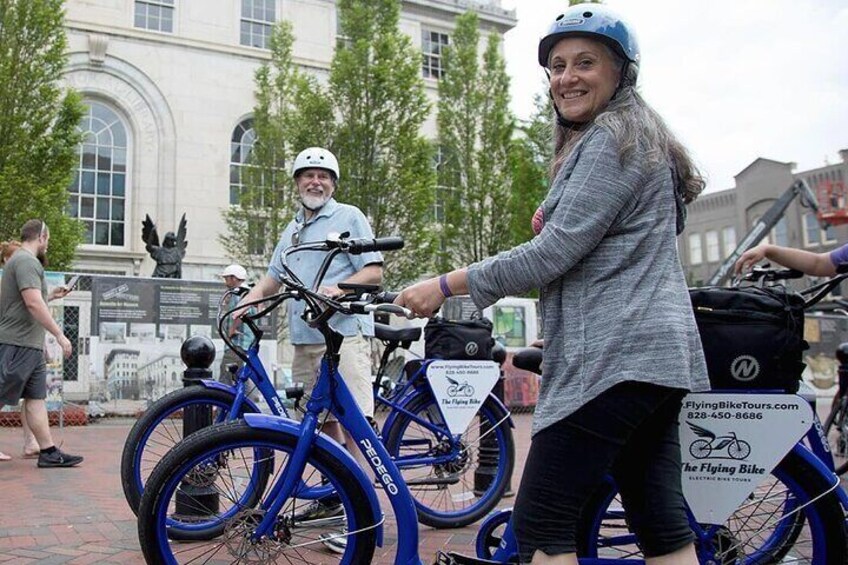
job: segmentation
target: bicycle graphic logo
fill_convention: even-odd
[[[446,377],[450,384],[447,390],[447,395],[450,397],[472,397],[475,391],[474,387],[465,380],[461,383],[449,377]]]
[[[689,453],[696,459],[722,459],[745,460],[751,454],[751,447],[749,443],[738,438],[735,432],[730,432],[725,435],[717,436],[712,431],[687,421],[688,427],[700,438],[693,441],[689,447]]]

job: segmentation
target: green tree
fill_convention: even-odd
[[[512,172],[510,165],[514,120],[509,111],[509,82],[497,34],[489,35],[480,70],[478,18],[474,12],[468,12],[457,18],[451,45],[443,51],[443,76],[439,84],[438,118],[439,142],[442,159],[439,169],[439,185],[445,187],[444,242],[441,266],[442,270],[481,260],[511,246],[510,226],[514,212],[511,208]]]
[[[333,147],[340,161],[341,179],[338,197],[341,201],[357,206],[368,216],[376,236],[401,235],[406,241],[405,250],[385,254],[386,285],[392,286],[415,279],[431,267],[435,241],[432,214],[435,179],[432,145],[419,133],[430,109],[421,76],[421,55],[399,28],[400,3],[395,0],[339,0],[337,4],[342,34],[347,40],[337,47],[331,66],[330,83],[331,95],[339,121]]]
[[[80,222],[65,216],[68,199],[67,190],[77,158],[76,149],[81,137],[76,127],[85,111],[76,92],[63,90],[59,81],[66,59],[66,41],[62,0],[0,0],[0,239],[18,238],[20,228],[26,220],[35,217],[45,219],[51,231],[50,257],[51,268],[60,270],[70,267],[76,247],[83,237]]]
[[[281,233],[296,211],[296,191],[290,176],[290,163],[299,151],[310,146],[328,146],[332,140],[334,124],[331,104],[314,77],[306,74],[294,64],[292,57],[294,38],[290,22],[281,21],[273,28],[269,44],[272,59],[260,67],[255,74],[256,90],[256,102],[253,114],[253,124],[256,140],[244,166],[239,173],[243,185],[236,203],[223,212],[226,232],[219,240],[229,256],[240,263],[262,269],[267,265]]]
[[[549,186],[548,171],[553,155],[553,138],[552,113],[548,96],[540,93],[534,97],[535,110],[529,119],[520,123],[518,127],[519,134],[513,141],[510,164],[512,172],[512,184],[510,208],[513,212],[510,228],[510,239],[513,246],[533,238],[530,220],[546,194]]]

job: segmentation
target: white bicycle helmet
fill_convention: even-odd
[[[338,162],[334,154],[325,148],[317,147],[310,147],[300,152],[297,156],[293,164],[292,173],[292,177],[296,177],[301,170],[312,168],[317,168],[326,170],[330,172],[334,175],[334,180],[338,181],[340,176]]]

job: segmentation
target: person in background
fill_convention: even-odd
[[[848,263],[848,243],[830,252],[816,253],[798,249],[780,246],[767,243],[762,243],[748,250],[742,254],[735,264],[734,271],[736,275],[740,275],[750,270],[755,265],[761,261],[768,260],[788,268],[795,269],[811,276],[831,277],[837,274],[837,268],[840,264]]]
[[[401,292],[396,302],[428,317],[452,294],[469,294],[480,310],[502,297],[539,289],[544,329],[544,372],[533,424],[532,439],[512,517],[522,563],[577,565],[577,526],[582,507],[608,474],[614,476],[629,522],[649,565],[694,565],[698,563],[682,491],[678,418],[684,394],[709,389],[707,369],[675,240],[685,221],[685,204],[695,199],[705,186],[685,148],[635,89],[641,54],[631,27],[614,12],[599,3],[569,7],[553,21],[538,45],[538,63],[547,70],[555,121],[555,148],[549,193],[532,218],[534,239],[481,262],[413,285]]]
[[[284,255],[289,248],[300,243],[325,241],[331,233],[349,232],[351,238],[374,238],[373,232],[367,218],[359,208],[336,201],[334,197],[340,178],[339,163],[334,154],[325,148],[313,147],[300,151],[293,164],[292,176],[300,202],[299,210],[283,232],[271,260],[267,274],[242,301],[244,303],[279,292],[284,274],[282,263]],[[374,408],[369,337],[373,336],[373,317],[369,315],[335,316],[330,323],[333,329],[345,336],[340,352],[339,371],[358,405],[367,418],[373,418]],[[294,352],[291,375],[295,381],[307,383],[310,390],[315,381],[326,346],[323,337],[318,330],[309,327],[303,319],[304,305],[302,301],[289,301],[287,305],[289,326]],[[381,284],[383,257],[378,251],[358,255],[341,254],[331,263],[319,292],[331,297],[337,297],[346,293],[337,284]],[[312,283],[325,257],[324,253],[311,251],[291,255],[287,265],[307,286]],[[298,519],[320,519],[343,514],[343,508],[337,496],[333,495],[314,502]],[[345,446],[345,435],[337,421],[328,417],[322,430]],[[347,540],[341,536],[325,544],[333,551],[345,551],[340,547],[329,547]]]
[[[254,338],[252,331],[244,325],[242,319],[231,316],[224,322],[223,328],[232,342],[246,351]],[[233,373],[229,369],[231,365],[236,365],[236,373],[243,365],[243,360],[229,348],[225,348],[220,367],[219,381],[229,385],[234,384]],[[219,274],[228,290],[243,287],[247,278],[247,270],[239,264],[232,264],[227,267]],[[227,303],[222,306],[225,310],[230,310],[236,307],[241,299],[241,295],[232,293]],[[255,309],[251,308],[250,313],[254,313]]]
[[[82,462],[84,457],[63,452],[55,446],[50,429],[45,399],[47,394],[46,367],[44,352],[45,330],[55,336],[66,358],[72,354],[72,345],[50,314],[47,305],[49,297],[62,298],[70,291],[64,287],[57,287],[48,295],[44,273],[50,236],[49,229],[43,220],[33,219],[26,222],[21,229],[21,247],[5,264],[0,289],[0,404],[16,405],[22,398],[26,399],[24,406],[25,418],[39,446],[38,468],[73,467]]]

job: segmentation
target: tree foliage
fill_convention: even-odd
[[[510,225],[515,212],[511,207],[513,183],[513,172],[510,165],[514,120],[509,111],[509,82],[500,48],[499,38],[495,33],[489,36],[480,68],[478,18],[474,12],[468,12],[457,18],[451,45],[444,50],[442,59],[444,74],[439,84],[438,125],[441,156],[438,180],[445,198],[443,231],[445,244],[441,267],[445,269],[481,260],[511,246]]]
[[[333,148],[340,160],[341,180],[337,196],[339,200],[359,207],[368,216],[376,236],[401,235],[407,241],[404,251],[385,253],[386,284],[391,286],[414,279],[429,268],[434,249],[432,211],[435,183],[431,144],[419,132],[430,110],[421,75],[421,54],[399,28],[400,3],[395,0],[339,0],[337,4],[342,35],[347,40],[337,47],[331,66],[330,83],[331,96],[338,120]]]
[[[296,211],[297,194],[290,176],[290,163],[299,151],[310,146],[328,146],[332,140],[334,127],[332,109],[329,99],[322,92],[316,79],[300,70],[292,60],[294,37],[290,22],[282,21],[275,25],[269,43],[271,59],[260,67],[255,74],[256,90],[256,102],[253,114],[253,128],[257,139],[241,172],[243,188],[237,205],[230,206],[223,214],[227,230],[220,241],[229,256],[240,263],[262,269],[267,265],[281,233]]]
[[[64,269],[70,267],[76,247],[83,237],[80,222],[65,215],[68,199],[67,191],[77,159],[77,146],[81,138],[77,126],[85,111],[78,94],[62,89],[59,82],[66,59],[63,0],[0,0],[0,239],[17,239],[23,222],[31,218],[43,218],[51,230],[50,256],[52,269]]]

